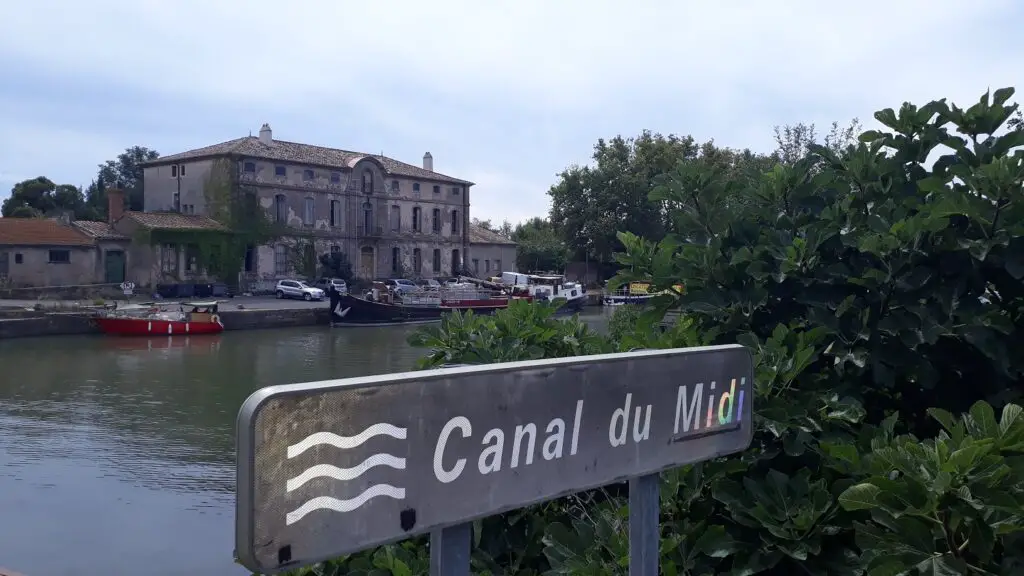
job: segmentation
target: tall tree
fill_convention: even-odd
[[[520,270],[543,271],[563,271],[568,261],[568,249],[550,222],[544,218],[535,217],[516,226],[510,236],[517,244],[517,266]]]
[[[113,160],[108,160],[98,166],[97,178],[89,188],[87,194],[88,203],[101,215],[107,215],[107,203],[105,191],[107,186],[113,186],[124,190],[128,209],[140,211],[144,209],[144,171],[141,164],[158,158],[160,153],[143,146],[133,146],[127,148]]]
[[[552,202],[550,219],[575,257],[579,259],[586,257],[602,262],[610,262],[614,252],[622,249],[615,234],[620,231],[634,231],[660,237],[664,229],[664,215],[660,206],[648,198],[655,177],[672,169],[679,160],[692,157],[697,154],[699,147],[692,137],[666,136],[645,130],[635,138],[616,137],[607,141],[600,139],[593,149],[593,166],[571,166],[559,175],[559,180],[548,192]]]

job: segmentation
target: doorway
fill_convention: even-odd
[[[367,246],[361,247],[360,256],[360,272],[359,274],[361,278],[371,280],[375,277],[375,268],[374,264],[375,256],[373,247]]]
[[[125,281],[126,271],[126,261],[125,252],[121,250],[109,250],[104,253],[105,275],[105,283],[112,284],[119,284]]]

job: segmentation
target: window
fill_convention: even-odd
[[[441,249],[433,249],[433,271],[436,275],[441,272]]]
[[[288,271],[288,247],[283,244],[275,245],[274,259],[275,273],[277,275],[286,275]]]
[[[332,254],[341,252],[341,248],[340,246],[335,244],[330,246],[330,251]]]
[[[397,247],[392,247],[392,272],[397,274],[400,270],[400,249]]]
[[[362,192],[365,194],[372,194],[374,186],[374,176],[371,170],[368,169],[363,172],[362,177]]]
[[[412,228],[414,232],[418,232],[422,231],[422,225],[421,208],[417,206],[413,208],[412,215]]]
[[[257,255],[256,248],[252,245],[247,245],[244,260],[244,272],[249,273],[255,273],[256,271]]]
[[[401,230],[401,213],[399,205],[392,205],[391,208],[390,221],[391,219],[391,230],[397,232]]]
[[[372,206],[369,202],[363,203],[363,220],[364,234],[368,235],[374,233],[373,218],[373,210]]]
[[[461,187],[457,186],[451,188],[452,195],[460,195],[461,191]]]
[[[310,181],[314,180],[315,176],[315,175],[314,171],[310,169],[307,169],[303,171],[303,180],[306,181]]]
[[[391,189],[392,193],[398,193],[400,190],[400,184],[398,180],[392,180],[391,183]]]
[[[176,246],[172,244],[163,244],[161,252],[161,271],[167,273],[176,273],[178,266],[178,252]]]
[[[333,184],[339,184],[340,182],[340,173],[334,172],[333,171],[330,175],[330,183]]]
[[[485,273],[489,273],[490,271],[490,261],[489,259],[485,259]]]
[[[186,175],[185,169],[185,165],[183,164],[181,165],[179,165],[179,174],[182,178],[183,177]]]
[[[330,227],[339,227],[341,224],[341,218],[340,201],[336,200],[330,200]]]
[[[441,209],[435,208],[432,212],[432,228],[434,233],[441,233]]]
[[[254,162],[244,162],[243,167],[243,171],[247,173],[255,173],[256,170]]]
[[[475,259],[472,259],[474,273],[477,274],[479,273],[479,259],[473,258]]]
[[[420,191],[420,183],[416,182],[417,183],[413,183],[412,188],[414,193],[419,193]]]
[[[15,264],[23,264],[23,254],[21,253],[15,253]]]
[[[177,165],[173,165],[169,168],[171,168],[171,172],[170,173],[172,178],[177,178],[178,176],[178,167]]]
[[[421,249],[415,248],[413,251],[413,265],[412,274],[416,276],[420,276],[422,269],[422,258]]]
[[[49,263],[70,263],[70,250],[49,250]]]
[[[451,260],[452,274],[456,275],[462,272],[461,259],[460,251],[457,249],[453,249],[451,255]]]
[[[288,212],[286,198],[283,194],[277,194],[275,197],[275,220],[279,223],[287,223],[288,217]]]
[[[459,233],[459,211],[454,209],[451,213],[451,232],[453,235]]]
[[[277,165],[279,166],[275,166],[275,176],[280,177],[286,177],[287,173],[286,172],[286,168],[285,166]]]
[[[494,267],[496,272],[500,272],[502,271],[501,260],[499,259],[500,260],[495,260]]]
[[[189,273],[194,273],[198,272],[198,264],[199,250],[198,245],[190,244],[186,246],[185,267],[185,271]]]
[[[306,226],[314,226],[315,222],[315,207],[314,200],[311,196],[304,199],[304,216],[303,221]]]
[[[441,187],[438,185],[434,185],[433,188],[433,193],[435,194],[439,194],[440,192]]]

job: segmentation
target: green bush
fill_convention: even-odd
[[[577,320],[556,320],[550,307],[522,304],[492,317],[451,315],[440,327],[419,332],[412,343],[431,349],[423,365],[492,362],[648,348],[739,342],[752,349],[755,359],[756,431],[752,447],[742,454],[663,473],[661,566],[662,574],[898,575],[1009,574],[1024,572],[1024,416],[1018,402],[1022,396],[1024,275],[1023,131],[994,135],[1017,108],[1006,104],[1014,90],[1002,89],[964,110],[943,101],[875,113],[884,130],[864,132],[857,144],[839,153],[815,146],[795,164],[779,164],[754,183],[729,179],[722,166],[696,159],[679,163],[650,194],[670,215],[665,238],[618,237],[627,250],[616,256],[623,269],[615,282],[648,281],[656,292],[685,281],[686,294],[658,296],[646,312],[627,311],[612,326],[610,339],[591,332]],[[597,575],[625,574],[628,550],[627,511],[622,486],[612,486],[475,523],[474,573]],[[379,574],[425,574],[423,539],[347,558],[329,567],[341,574],[372,564]],[[670,309],[682,313],[664,332],[655,326]],[[406,553],[401,569],[386,562]]]

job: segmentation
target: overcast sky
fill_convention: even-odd
[[[475,182],[471,216],[516,221],[548,212],[547,190],[567,164],[588,161],[595,140],[646,129],[711,139],[722,145],[770,151],[774,124],[860,119],[869,127],[874,110],[944,97],[969,105],[988,87],[1024,86],[1024,43],[1019,41],[1024,2],[1008,0],[905,0],[838,2],[791,0],[643,0],[391,1],[147,0],[5,2],[0,13],[0,199],[19,180],[44,174],[58,183],[88,185],[98,163],[137,143],[170,154],[258,132],[261,123],[270,122],[276,138],[387,155],[416,165],[429,149],[437,171]]]

